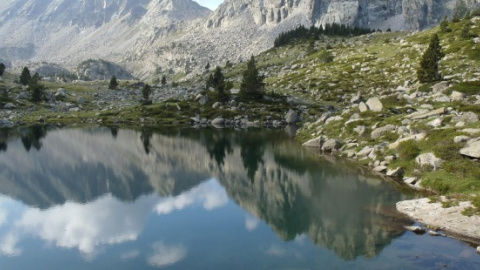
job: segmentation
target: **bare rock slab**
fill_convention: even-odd
[[[464,155],[465,156],[478,159],[479,157],[480,159],[480,140],[469,144],[467,144],[467,146],[461,149],[460,150],[460,154]]]
[[[465,240],[472,241],[476,243],[480,243],[480,216],[473,215],[469,217],[465,216],[461,213],[466,207],[472,207],[471,202],[459,202],[458,206],[454,206],[447,208],[443,208],[441,203],[431,203],[428,198],[401,201],[396,204],[396,207],[398,211],[406,215],[412,219],[429,227],[437,228],[447,233],[448,235]]]
[[[373,97],[367,100],[366,104],[371,111],[376,112],[381,112],[383,108],[383,105],[378,97]]]

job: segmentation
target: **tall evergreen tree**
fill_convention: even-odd
[[[34,73],[36,74],[32,77],[31,78],[28,83],[28,89],[30,93],[31,97],[31,101],[36,103],[40,102],[43,98],[44,94],[44,87],[41,83],[40,85],[40,77],[38,73]]]
[[[438,63],[444,56],[440,42],[437,34],[434,34],[430,41],[429,46],[422,56],[420,62],[420,66],[417,70],[417,77],[419,81],[423,83],[437,81],[441,79],[441,76],[439,72]]]
[[[220,67],[218,66],[217,66],[213,75],[209,78],[210,84],[210,86],[214,88],[216,92],[217,98],[218,101],[222,101],[223,102],[228,100],[228,95],[225,90],[225,79],[222,71]]]
[[[451,32],[451,29],[448,28],[448,24],[447,17],[446,15],[440,24],[440,32],[443,33]]]
[[[251,56],[250,60],[247,63],[247,69],[244,71],[239,94],[241,98],[258,100],[263,97],[264,85],[264,76],[260,75],[255,62],[254,56]]]
[[[113,76],[112,77],[110,81],[109,86],[108,88],[111,89],[116,89],[118,87],[118,83],[115,75]]]
[[[150,99],[150,95],[152,91],[151,88],[152,87],[148,84],[145,84],[145,85],[142,90],[142,95],[144,100],[147,101]]]
[[[163,86],[167,84],[167,80],[165,75],[162,75],[161,82],[162,86]]]
[[[23,68],[23,69],[19,80],[21,84],[25,86],[28,85],[29,82],[31,78],[31,75],[29,69],[26,67]]]
[[[6,66],[2,63],[0,63],[0,76],[3,76],[4,72],[5,72]]]

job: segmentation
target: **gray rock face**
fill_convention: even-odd
[[[462,148],[460,151],[461,154],[465,156],[478,159],[479,157],[480,159],[480,140],[469,143],[468,143],[466,147]]]
[[[389,132],[390,132],[394,131],[396,127],[394,125],[390,125],[390,124],[388,125],[374,129],[371,133],[371,138],[373,139],[377,139],[383,135]]]
[[[4,109],[14,109],[17,107],[12,103],[6,103],[4,107]]]
[[[201,96],[199,99],[199,103],[202,105],[204,105],[209,101],[208,96]]]
[[[294,110],[289,110],[285,116],[285,120],[287,123],[288,124],[293,124],[299,121],[299,118],[297,114]]]

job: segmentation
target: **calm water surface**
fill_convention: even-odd
[[[0,269],[310,269],[480,269],[480,257],[469,244],[446,238],[416,235],[403,229],[404,224],[412,224],[398,215],[394,206],[397,201],[413,197],[400,192],[393,184],[374,177],[364,176],[357,170],[322,159],[298,146],[282,131],[248,131],[195,129],[131,130],[108,128],[89,128],[61,129],[45,127],[0,129]]]

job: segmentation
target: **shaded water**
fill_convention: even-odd
[[[64,129],[33,127],[0,131],[0,264],[2,269],[317,269],[446,269],[480,269],[480,257],[470,245],[451,239],[417,235],[404,231],[403,226],[411,223],[398,215],[394,206],[397,201],[411,197],[400,192],[389,182],[361,174],[357,170],[319,158],[303,149],[281,131],[248,131],[195,129],[133,130],[100,128]]]

